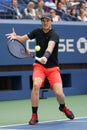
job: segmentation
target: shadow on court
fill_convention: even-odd
[[[79,119],[69,120],[55,121],[45,122],[39,123],[35,125],[32,126],[27,124],[22,124],[24,125],[20,124],[18,125],[4,126],[0,127],[0,129],[15,129],[15,130],[19,129],[26,130],[24,129],[33,130],[86,130],[87,128],[87,118],[77,118]]]

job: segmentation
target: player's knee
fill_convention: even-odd
[[[38,82],[34,82],[33,87],[35,90],[39,90],[41,86],[42,85]]]
[[[40,89],[42,81],[41,83],[41,80],[35,79],[33,81],[33,88],[37,89],[36,90]]]
[[[55,95],[59,97],[63,97],[64,93],[63,95],[63,92],[56,91],[55,94]]]

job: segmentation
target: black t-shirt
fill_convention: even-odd
[[[36,39],[36,45],[39,45],[41,48],[41,50],[37,52],[36,53],[37,58],[38,57],[42,57],[43,56],[48,45],[49,40],[50,41],[54,41],[56,43],[53,51],[46,64],[42,66],[49,68],[53,67],[58,66],[58,50],[59,36],[55,30],[53,29],[51,29],[48,33],[44,33],[42,29],[43,28],[38,28],[36,29],[31,32],[27,34],[30,39]],[[37,60],[36,63],[39,63]]]

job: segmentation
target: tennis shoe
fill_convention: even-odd
[[[74,115],[72,111],[70,111],[66,106],[63,108],[59,107],[59,110],[65,113],[66,117],[72,120],[74,119]]]
[[[38,115],[35,113],[33,113],[31,118],[29,122],[30,125],[36,125],[34,124],[38,123]]]

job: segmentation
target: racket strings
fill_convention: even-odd
[[[24,45],[18,41],[16,40],[10,41],[12,40],[8,41],[8,45],[7,43],[8,47],[8,49],[10,53],[11,54],[16,57],[19,58],[29,58],[27,57],[35,58],[35,56],[29,51],[31,50],[26,49]]]

